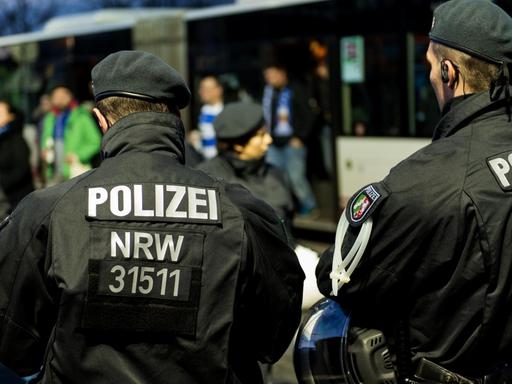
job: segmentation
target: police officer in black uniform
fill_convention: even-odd
[[[431,66],[430,79],[442,111],[442,117],[435,129],[432,143],[397,165],[383,181],[364,187],[351,198],[345,213],[348,224],[339,254],[333,247],[323,255],[317,269],[319,288],[324,295],[334,298],[345,308],[352,310],[354,324],[381,329],[393,342],[402,379],[416,375],[415,380],[433,382],[463,382],[461,378],[480,379],[487,375],[497,378],[512,358],[512,138],[510,73],[512,60],[512,19],[499,7],[487,0],[453,0],[440,5],[434,12],[427,59]],[[358,263],[351,277],[344,259]],[[356,250],[363,252],[359,263],[354,256]]]
[[[214,158],[200,164],[198,168],[214,176],[220,177],[231,183],[239,183],[248,189],[258,198],[268,203],[284,221],[289,233],[291,229],[291,222],[293,217],[294,205],[291,188],[286,176],[281,170],[265,161],[265,157],[272,140],[265,123],[262,109],[257,103],[241,102],[235,102],[227,105],[214,121],[214,126],[218,143],[219,154]]]
[[[122,51],[110,55],[91,70],[97,106],[94,112],[105,135],[102,144],[103,162],[99,168],[57,186],[30,194],[1,226],[0,238],[0,362],[24,377],[42,369],[38,383],[247,383],[261,381],[257,361],[272,362],[277,360],[289,344],[299,321],[303,275],[295,255],[288,245],[282,225],[270,207],[255,199],[242,187],[225,184],[184,166],[184,130],[178,111],[189,103],[190,93],[182,78],[175,70],[153,55],[136,51]]]

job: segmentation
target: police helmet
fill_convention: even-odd
[[[294,354],[294,363],[296,375],[299,383],[304,384],[397,384],[392,357],[387,347],[384,335],[379,330],[355,327],[350,325],[350,315],[345,311],[333,300],[324,298],[315,304],[307,313],[302,323],[296,340]]]

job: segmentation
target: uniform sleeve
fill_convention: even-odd
[[[48,245],[48,219],[43,210],[43,205],[36,194],[31,194],[22,202],[11,216],[2,223],[0,233],[0,362],[21,376],[27,376],[40,370],[46,346],[55,318],[56,310],[52,296],[53,282],[48,279],[46,271],[48,267],[46,261],[45,256]]]
[[[391,321],[394,314],[402,313],[409,299],[423,290],[435,281],[425,279],[443,279],[445,267],[450,265],[456,252],[458,232],[460,228],[458,221],[458,196],[442,197],[432,201],[425,190],[419,189],[413,192],[409,191],[390,194],[369,216],[373,221],[373,227],[369,242],[360,262],[353,272],[349,282],[341,287],[337,296],[331,296],[332,287],[329,275],[332,269],[333,255],[333,247],[327,250],[321,257],[316,271],[318,286],[322,294],[339,302],[344,309],[353,311],[353,315],[360,317],[368,327],[385,327],[384,321]],[[342,249],[342,255],[347,255],[361,228],[351,225],[345,238]],[[351,201],[347,209],[351,210]],[[350,200],[357,200],[357,195]]]
[[[290,248],[284,227],[273,210],[266,204],[256,199],[246,190],[239,186],[231,186],[228,194],[241,210],[245,220],[246,250],[245,258],[247,266],[248,282],[244,290],[242,306],[246,308],[245,313],[242,320],[245,324],[244,338],[250,339],[245,343],[255,353],[258,360],[265,363],[272,363],[278,360],[290,343],[300,322],[303,284],[304,275],[294,251]]]

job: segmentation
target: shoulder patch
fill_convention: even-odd
[[[512,190],[512,175],[510,175],[511,168],[512,162],[512,151],[506,151],[490,157],[486,159],[488,166],[502,190],[507,191]]]
[[[347,218],[351,226],[361,226],[375,210],[387,197],[389,193],[381,183],[374,183],[363,188],[355,194],[353,196],[349,201],[346,211]]]

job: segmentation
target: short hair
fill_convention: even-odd
[[[222,82],[219,77],[213,74],[206,74],[201,77],[200,82],[204,81],[202,80],[210,79],[214,80],[217,86],[223,89],[224,87],[223,83]]]
[[[143,100],[118,96],[112,96],[96,102],[96,106],[101,113],[112,123],[115,123],[124,117],[137,112],[157,112],[178,114],[177,109],[168,105],[168,104],[161,102],[151,102]]]
[[[482,92],[490,89],[492,82],[498,80],[500,69],[498,65],[489,62],[444,45],[433,42],[433,50],[435,54],[440,60],[445,59],[450,60],[458,66],[462,80],[471,92]]]
[[[263,70],[266,70],[272,68],[288,73],[288,70],[287,66],[280,62],[274,61],[267,61],[269,62],[264,62],[262,66]]]
[[[73,89],[68,85],[65,83],[54,83],[49,89],[48,93],[49,95],[53,94],[54,91],[61,88],[66,90],[67,91],[72,95],[74,95]]]

